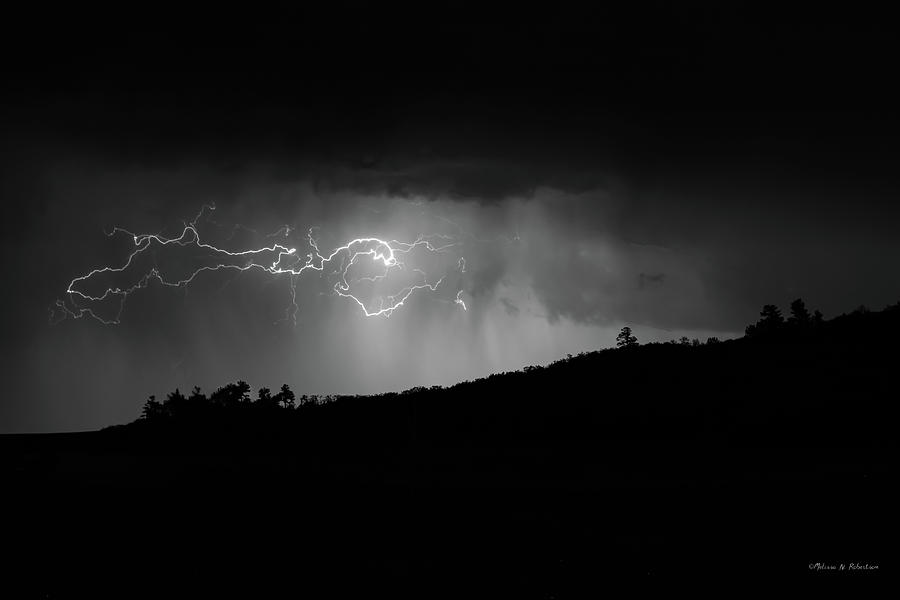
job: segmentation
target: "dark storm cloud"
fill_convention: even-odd
[[[638,289],[644,289],[646,285],[654,284],[660,284],[664,282],[665,278],[665,273],[651,274],[653,275],[642,273],[639,274],[638,283]]]
[[[808,279],[808,275],[795,273],[793,254],[814,265],[817,257],[806,250],[814,245],[844,243],[886,235],[893,216],[888,206],[869,196],[870,213],[882,212],[881,225],[865,234],[841,212],[836,192],[792,194],[760,182],[715,185],[649,172],[645,178],[610,177],[602,163],[573,176],[572,186],[561,183],[572,170],[547,161],[540,170],[489,159],[454,162],[429,156],[418,159],[385,157],[372,166],[352,169],[335,163],[317,163],[287,155],[261,167],[257,162],[226,170],[200,162],[180,162],[169,167],[116,164],[107,158],[63,160],[43,178],[42,189],[54,200],[39,211],[51,221],[77,222],[88,211],[101,221],[90,228],[95,232],[129,221],[135,229],[176,233],[183,219],[191,219],[202,204],[215,203],[221,208],[214,216],[228,231],[212,232],[221,241],[253,243],[255,232],[272,232],[286,223],[298,229],[292,243],[302,244],[305,228],[316,224],[331,243],[374,226],[380,231],[409,221],[383,202],[417,203],[429,230],[452,234],[466,242],[468,268],[463,288],[474,297],[490,297],[504,281],[522,280],[532,287],[550,320],[565,318],[587,324],[626,321],[666,328],[689,327],[739,330],[758,302],[793,293],[781,288],[786,281]],[[472,172],[489,183],[496,195],[462,195]],[[798,290],[823,290],[823,279],[815,285],[794,286]],[[92,264],[86,251],[79,257],[85,266]],[[28,226],[33,230],[41,226],[35,219]],[[884,263],[890,252],[872,262]]]
[[[576,195],[545,189],[522,207],[522,219],[519,226],[522,246],[521,269],[525,272],[549,319],[553,321],[564,318],[588,324],[609,324],[624,321],[668,328],[675,327],[719,327],[723,325],[716,307],[702,300],[701,285],[691,261],[682,254],[661,250],[650,245],[635,245],[624,240],[628,232],[621,229],[619,223],[630,219],[629,210],[621,201],[600,190]],[[650,296],[637,285],[642,271],[665,269],[670,275],[670,288],[654,290]]]
[[[456,159],[424,158],[382,162],[368,167],[353,168],[337,166],[331,169],[321,168],[316,180],[318,185],[327,189],[349,189],[368,194],[388,194],[401,197],[447,198],[483,202],[497,202],[514,197],[530,197],[539,186],[550,186],[574,192],[584,191],[597,186],[604,181],[603,175],[596,170],[584,169],[580,171],[571,167],[538,160],[532,157],[525,162],[493,157]]]

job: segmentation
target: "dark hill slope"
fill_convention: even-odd
[[[843,316],[824,323],[708,345],[655,344],[581,355],[547,366],[442,388],[369,397],[340,397],[291,409],[240,401],[226,408],[199,396],[170,414],[92,433],[0,438],[9,527],[8,546],[17,549],[11,571],[40,591],[98,590],[131,597],[146,588],[173,594],[246,591],[258,596],[285,586],[298,595],[323,585],[336,596],[351,587],[370,595],[583,597],[604,591],[610,579],[707,578],[755,579],[822,577],[808,566],[817,562],[879,565],[880,571],[855,572],[854,576],[884,576],[886,554],[895,540],[897,339],[900,332],[900,309]]]
[[[194,410],[150,423],[141,420],[116,433],[127,438],[148,429],[153,437],[200,438],[215,434],[249,436],[258,431],[266,444],[286,436],[291,444],[373,444],[392,447],[485,445],[502,447],[582,443],[602,444],[624,440],[663,440],[749,446],[869,446],[889,443],[896,414],[896,365],[900,335],[900,309],[845,315],[816,326],[784,328],[767,335],[709,344],[654,344],[582,354],[542,367],[531,367],[445,388],[417,388],[398,394],[356,397],[336,397],[303,404],[296,410],[267,410],[247,402],[226,411],[202,401]]]

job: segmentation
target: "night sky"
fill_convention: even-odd
[[[888,16],[821,7],[809,12],[753,2],[715,9],[653,2],[636,9],[573,9],[557,5],[508,13],[454,3],[442,9],[387,9],[378,4],[253,13],[185,13],[183,8],[123,13],[9,13],[1,40],[0,167],[4,266],[0,432],[90,430],[135,419],[146,396],[199,385],[208,391],[235,379],[273,388],[287,382],[299,394],[357,394],[448,384],[613,345],[618,329],[630,324],[640,341],[739,336],[766,302],[786,306],[798,296],[829,318],[863,304],[875,309],[900,300],[900,187],[896,79],[897,30]],[[418,247],[379,285],[353,287],[371,308],[385,295],[419,280],[440,285],[415,291],[391,316],[368,317],[353,300],[335,294],[335,269],[305,272],[293,279],[297,310],[292,312],[291,275],[233,268],[201,272],[190,285],[172,289],[155,281],[129,295],[117,325],[78,314],[66,290],[72,280],[103,266],[121,267],[135,248],[131,236],[112,229],[177,238],[196,216],[202,240],[231,253],[281,244],[307,256],[309,228],[323,255],[359,236],[411,242],[424,235],[440,253]],[[131,285],[155,266],[174,281],[217,260],[201,247],[152,246],[114,285]],[[118,306],[78,302],[108,320]],[[377,275],[378,264],[367,258],[356,277]]]

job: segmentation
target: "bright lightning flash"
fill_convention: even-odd
[[[459,290],[457,293],[456,298],[453,303],[460,305],[463,310],[467,312],[467,307],[465,301],[461,299],[461,295],[463,291],[464,290]]]
[[[432,253],[443,253],[460,244],[453,237],[443,235],[420,236],[410,243],[373,237],[361,237],[351,240],[327,254],[321,253],[311,228],[306,235],[309,250],[302,259],[297,249],[277,243],[254,249],[231,251],[217,247],[202,240],[197,224],[205,212],[216,210],[214,205],[204,205],[193,221],[185,224],[180,236],[169,238],[156,234],[136,234],[117,227],[107,235],[112,236],[121,233],[131,236],[135,248],[121,267],[107,266],[95,269],[70,281],[66,291],[71,307],[63,300],[57,300],[55,305],[60,312],[51,311],[51,321],[57,322],[67,317],[78,318],[87,315],[105,324],[119,324],[128,296],[147,286],[153,278],[168,287],[183,287],[189,285],[203,271],[258,269],[272,275],[289,275],[292,301],[288,311],[295,325],[298,308],[296,300],[296,281],[305,271],[334,274],[339,279],[333,286],[334,293],[355,302],[366,317],[389,316],[417,291],[427,289],[434,293],[446,277],[441,277],[431,283],[423,271],[414,268],[418,280],[380,298],[377,308],[370,308],[352,290],[354,284],[363,281],[375,283],[384,281],[392,271],[406,269],[403,258],[416,248]],[[89,280],[125,272],[153,247],[172,246],[200,248],[218,258],[220,262],[197,268],[182,278],[168,278],[155,265],[130,286],[109,285],[100,293],[90,293],[84,290]],[[82,304],[103,302],[112,299],[118,299],[118,310],[112,318],[105,318],[95,313],[93,308]],[[370,257],[377,271],[375,275],[353,277],[352,272],[360,268],[364,257]],[[267,237],[288,236],[294,228],[285,226]],[[461,256],[456,267],[460,273],[465,273],[465,261]],[[467,310],[459,290],[454,302]]]

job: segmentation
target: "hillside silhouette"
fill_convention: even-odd
[[[896,451],[896,368],[900,335],[900,302],[881,311],[859,310],[827,320],[796,300],[785,318],[777,306],[767,305],[741,339],[641,344],[629,330],[620,334],[618,347],[455,385],[368,396],[298,396],[287,386],[254,392],[246,382],[229,383],[207,394],[198,388],[148,400],[136,421],[93,433],[0,437],[21,565],[42,590],[91,589],[121,577],[151,589],[206,593],[243,588],[256,594],[289,585],[299,593],[324,584],[332,593],[349,588],[420,597],[457,596],[577,597],[604,589],[610,579],[742,577],[751,567],[756,578],[818,576],[809,566],[820,561],[878,565],[893,540],[890,517],[897,502],[891,457]],[[100,540],[100,550],[84,550],[87,539]]]
[[[628,327],[624,328],[617,348],[579,354],[544,366],[534,366],[448,387],[416,387],[403,392],[364,396],[297,396],[286,384],[276,394],[263,387],[254,395],[248,382],[230,383],[206,395],[197,387],[187,395],[176,389],[161,401],[152,396],[144,406],[142,417],[126,427],[129,436],[147,430],[160,435],[187,436],[262,434],[269,442],[283,434],[299,445],[342,442],[405,447],[416,445],[464,446],[471,443],[502,446],[580,443],[604,443],[616,440],[674,440],[746,445],[879,446],[890,442],[894,404],[887,401],[896,386],[892,374],[900,325],[900,304],[876,313],[863,308],[828,321],[810,314],[799,299],[787,320],[773,304],[763,308],[759,322],[748,326],[745,337],[727,341],[690,339],[640,345]]]

